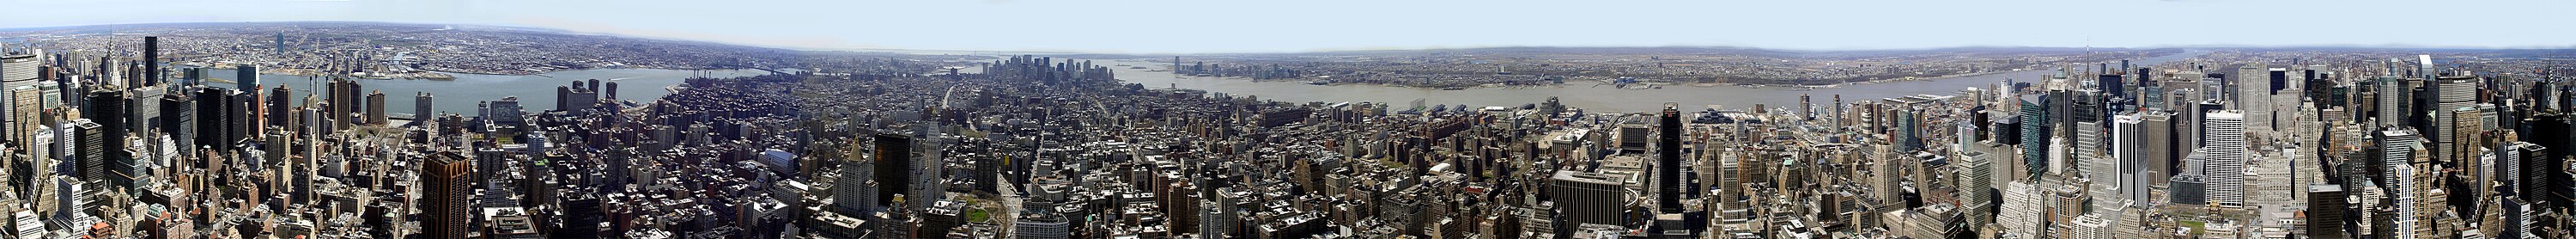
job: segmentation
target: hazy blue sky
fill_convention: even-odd
[[[613,1],[479,0],[448,1],[402,0],[0,0],[0,28],[164,22],[335,20],[532,26],[580,31],[810,49],[893,49],[1064,51],[1128,53],[1268,52],[1516,46],[1734,46],[1817,50],[1997,46],[2130,47],[2224,45],[2287,46],[2291,45],[2564,48],[2576,45],[2576,18],[2564,13],[2576,4],[2559,0],[2333,1],[2309,0],[2235,0],[1925,1],[1903,0],[1628,1],[1419,1],[1391,0],[1237,1],[1209,0],[1071,1],[1007,0],[961,1],[940,0],[720,1],[631,0]]]

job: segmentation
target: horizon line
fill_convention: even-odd
[[[1526,48],[1604,49],[1617,48],[1692,48],[1758,50],[1796,52],[1930,51],[1989,48],[2098,49],[2136,50],[2171,49],[2290,49],[2313,48],[2402,50],[2576,50],[2576,44],[2561,46],[2486,46],[2390,44],[2306,44],[2284,45],[2234,44],[2181,44],[2138,46],[2048,46],[2026,45],[1968,45],[1929,47],[1851,48],[1814,48],[1719,45],[1505,45],[1458,47],[1351,47],[1344,49],[1331,48],[1300,50],[1266,51],[1158,52],[1135,52],[1112,50],[1014,49],[1005,50],[983,49],[918,49],[896,48],[791,46],[744,43],[697,39],[649,36],[548,27],[507,24],[409,22],[389,21],[324,20],[296,20],[292,21],[219,21],[118,23],[100,24],[0,27],[0,32],[62,28],[110,27],[122,25],[223,24],[355,23],[368,24],[437,25],[532,29],[627,38],[684,41],[801,51],[852,52],[934,51],[1120,55],[1238,55],[1261,54],[1311,54],[1389,51],[1427,51]]]

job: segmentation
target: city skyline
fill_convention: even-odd
[[[171,1],[133,0],[91,2],[13,1],[6,4],[52,10],[0,16],[0,29],[154,23],[213,22],[347,21],[510,26],[809,50],[903,50],[1115,53],[1128,54],[1255,53],[1527,47],[1737,47],[1810,51],[1920,49],[1975,47],[2161,48],[2168,47],[2315,47],[2525,49],[2571,48],[2569,26],[2491,23],[2569,21],[2546,11],[2576,6],[2564,1],[2461,1],[2436,4],[2401,1],[2124,1],[2071,4],[2037,1],[1914,2],[1904,1],[1810,2],[1635,2],[1616,4],[1541,2],[1480,2],[1206,3],[1186,1],[1136,1],[1107,4],[1024,1],[866,2],[753,1],[719,4],[683,1],[516,1],[296,0]],[[2084,20],[2110,12],[2142,12],[2160,16],[2130,20]],[[978,28],[1021,23],[1080,26],[993,31]],[[1085,37],[1023,42],[1012,37],[1068,35]],[[2147,29],[2196,28],[2196,34],[2155,34]],[[2385,16],[2357,24],[2331,16]],[[2445,12],[2475,12],[2476,18],[2445,17]],[[2404,31],[2435,31],[2468,35],[2428,34],[2395,34]],[[2048,34],[2023,33],[2033,30],[2063,30]],[[2283,37],[2209,37],[2279,35]]]
[[[1553,3],[843,2],[386,1],[0,2],[1,26],[48,21],[182,22],[0,29],[0,145],[0,238],[415,238],[448,239],[1282,238],[1601,239],[1823,238],[1917,239],[2422,238],[2576,239],[2576,114],[2576,49],[2277,47],[2124,48],[2093,45],[2100,35],[2128,42],[2192,41],[2244,44],[2389,41],[2407,45],[2550,43],[2559,21],[2526,9],[2476,10],[2565,4],[2525,2],[2401,3],[2139,1],[2069,4],[2031,2]],[[1223,51],[1418,43],[1554,45],[1463,49],[1262,53],[1114,54],[1005,51],[840,51],[757,44],[900,44],[1033,49]],[[1773,47],[1563,47],[1657,41]],[[2060,45],[2079,38],[2084,46],[1940,47],[1947,43]],[[1725,42],[1703,35],[1784,43]],[[123,5],[114,12],[73,6]]]

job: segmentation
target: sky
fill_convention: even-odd
[[[1151,53],[1232,53],[1540,46],[1587,47],[1626,46],[1718,46],[1808,50],[1908,49],[1991,46],[2079,47],[2271,46],[2436,47],[2447,48],[2576,48],[2576,19],[2558,11],[2576,8],[2576,1],[2545,0],[2341,1],[2303,0],[1816,0],[1588,1],[1322,0],[1294,1],[1124,0],[1066,1],[1014,0],[828,0],[806,1],[736,0],[710,1],[648,0],[0,0],[0,28],[179,22],[308,21],[364,21],[540,27],[585,32],[801,49],[873,49]]]

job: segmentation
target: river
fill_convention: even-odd
[[[457,77],[453,80],[401,80],[357,79],[363,90],[371,92],[380,91],[387,95],[386,112],[390,114],[414,113],[416,92],[430,92],[433,96],[433,110],[471,116],[476,109],[476,102],[518,96],[523,107],[530,111],[540,111],[554,108],[556,86],[566,86],[577,80],[599,79],[605,82],[618,82],[618,99],[639,102],[649,102],[668,94],[665,87],[679,84],[694,74],[690,70],[678,70],[627,68],[623,69],[593,69],[550,72],[542,75],[500,75],[448,73]],[[326,85],[308,76],[263,74],[261,79],[265,89],[284,85],[295,90],[298,98]],[[717,78],[762,75],[768,72],[756,70],[711,70],[708,76]],[[209,77],[229,79],[236,75],[232,69],[209,70]],[[207,85],[231,88],[232,83],[208,82]]]
[[[1598,112],[1641,112],[1660,109],[1665,102],[1681,103],[1687,110],[1706,105],[1717,105],[1730,109],[1740,109],[1763,103],[1770,107],[1794,107],[1800,94],[1810,94],[1815,104],[1830,104],[1835,95],[1841,95],[1845,103],[1921,94],[1953,94],[1971,87],[1986,89],[2007,78],[2028,82],[2056,73],[2054,68],[2028,70],[1960,77],[1854,84],[1828,88],[1798,89],[1803,87],[1770,86],[1755,88],[1736,86],[1698,87],[1686,85],[1670,85],[1654,89],[1619,89],[1608,86],[1593,87],[1593,82],[1569,82],[1559,85],[1528,87],[1481,87],[1457,90],[1355,84],[1333,85],[1310,85],[1298,80],[1279,80],[1255,82],[1243,78],[1175,77],[1171,72],[1154,70],[1169,68],[1169,62],[1156,63],[1145,59],[1115,59],[1093,64],[1110,66],[1122,81],[1141,84],[1150,88],[1174,87],[1209,91],[1238,96],[1256,96],[1261,99],[1294,102],[1375,102],[1386,103],[1400,110],[1409,106],[1410,102],[1420,98],[1430,105],[1511,106],[1539,103],[1556,96],[1563,105]],[[2132,65],[2149,65],[2201,55],[2206,52],[2193,51],[2185,53],[2133,60]],[[1147,67],[1147,69],[1130,69],[1119,64]]]

